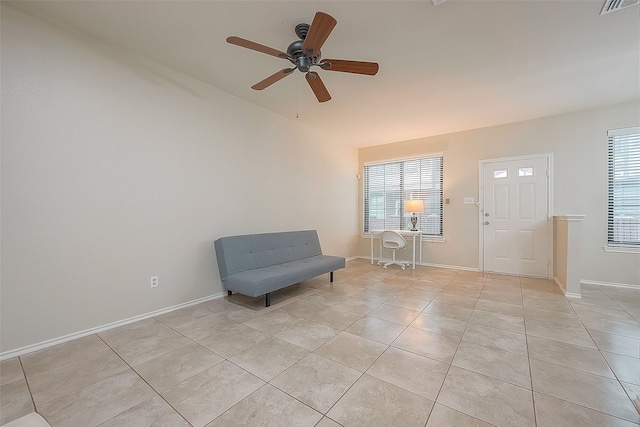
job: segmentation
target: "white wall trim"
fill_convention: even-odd
[[[634,246],[636,247],[626,246],[604,246],[603,249],[605,252],[622,253],[640,253],[640,247]]]
[[[428,267],[444,268],[449,269],[465,271],[469,271],[478,272],[480,269],[472,267],[467,267],[448,265],[439,264],[423,262],[423,263],[416,262],[416,266],[417,265]],[[371,260],[370,256],[357,256],[353,259],[357,258],[364,259],[368,261]]]
[[[630,284],[616,283],[599,281],[587,280],[580,280],[581,285],[582,284],[586,284],[602,286],[619,287],[624,288],[628,288],[640,290],[640,285],[636,284]]]
[[[452,269],[464,271],[471,271],[476,272],[481,271],[477,268],[469,267],[456,266],[439,264],[431,263],[423,263],[419,265],[438,268]]]
[[[564,295],[565,291],[565,290],[562,284],[558,278],[554,276],[553,279],[553,280],[556,284],[561,290],[563,293]]]
[[[569,292],[567,292],[560,281],[557,277],[553,277],[554,281],[561,290],[563,292],[564,296],[568,298],[581,299],[581,294]]]
[[[565,293],[564,296],[568,298],[581,299],[581,294],[572,293],[568,292],[570,293]]]
[[[567,215],[558,215],[553,217],[557,219],[557,220],[568,221],[581,221],[584,219],[585,215],[579,214],[569,214]]]
[[[223,297],[223,292],[194,300],[162,309],[140,315],[117,321],[107,324],[62,336],[26,346],[0,353],[0,361],[11,358],[66,342],[79,338],[135,322],[170,312],[215,299]]]

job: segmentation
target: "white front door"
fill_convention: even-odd
[[[548,245],[549,209],[548,185],[549,161],[548,157],[531,157],[512,160],[485,161],[482,166],[482,194],[481,219],[483,251],[483,271],[542,277],[549,277],[549,249]]]

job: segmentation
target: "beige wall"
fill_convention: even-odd
[[[341,141],[332,142],[288,120],[180,74],[35,20],[2,4],[2,105],[1,342],[1,353],[222,292],[211,240],[224,235],[299,229],[318,229],[324,252],[347,257],[355,252],[357,221],[357,181],[355,174],[357,151]],[[159,287],[152,290],[149,285],[151,275],[159,275]]]
[[[444,231],[445,243],[424,243],[424,263],[479,269],[479,251],[478,208],[473,205],[463,205],[463,197],[472,196],[478,201],[479,185],[479,160],[551,153],[553,157],[553,194],[552,215],[586,214],[582,227],[582,252],[581,279],[601,282],[640,285],[640,254],[616,253],[604,252],[602,247],[606,244],[607,216],[607,129],[638,125],[640,118],[640,102],[636,101],[604,108],[523,122],[359,149],[359,170],[362,174],[364,163],[384,160],[419,156],[432,153],[444,153],[444,197],[451,200],[450,205],[444,205]],[[369,240],[361,237],[357,251],[362,256],[369,256]],[[362,229],[362,183],[360,182],[358,212],[360,233]]]
[[[478,232],[476,207],[461,204],[464,196],[478,197],[478,160],[541,153],[554,153],[554,214],[583,214],[583,279],[632,284],[640,284],[640,255],[602,252],[606,236],[606,129],[638,124],[640,108],[637,102],[591,111],[356,150],[345,141],[331,141],[288,120],[180,74],[26,16],[2,4],[1,143],[1,198],[0,353],[12,350],[222,292],[211,243],[216,237],[233,234],[308,228],[318,228],[324,251],[341,256],[368,255],[368,242],[361,239],[361,184],[355,177],[363,162],[444,152],[445,194],[452,202],[445,206],[445,243],[425,243],[425,262],[469,268],[478,268]],[[160,287],[151,291],[148,283],[151,275],[159,275]]]

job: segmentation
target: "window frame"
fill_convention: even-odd
[[[443,213],[444,201],[444,156],[441,152],[412,157],[391,159],[363,163],[362,198],[362,236],[370,236],[372,230],[380,230],[376,227],[371,227],[371,203],[367,210],[367,202],[370,198],[370,180],[368,167],[398,165],[401,170],[399,180],[400,189],[395,193],[400,199],[394,201],[399,207],[395,207],[400,211],[399,219],[399,229],[408,230],[411,226],[409,218],[411,214],[404,214],[404,202],[415,197],[407,197],[408,192],[419,193],[423,196],[418,198],[424,200],[425,213],[419,215],[418,230],[422,232],[423,239],[438,241],[444,241],[444,217]],[[424,162],[434,162],[439,166],[438,189],[431,188],[427,189],[422,187],[424,182],[420,178],[420,189],[410,188],[404,183],[409,172],[404,172],[403,168],[410,167],[415,167],[415,162]],[[430,196],[433,201],[433,194],[437,195],[436,201],[439,233],[429,233],[420,227],[426,224],[429,206],[434,205],[425,200]],[[388,224],[385,210],[390,206],[386,194],[375,198],[377,206],[383,210],[385,226],[395,228]],[[420,164],[418,175],[422,177],[424,165]],[[428,168],[428,173],[432,174],[437,168]],[[366,217],[369,212],[369,218]]]
[[[640,253],[640,126],[609,130],[607,135],[607,243],[603,250],[614,252],[635,252]],[[617,234],[621,225],[616,223],[615,218],[625,214],[625,211],[631,213],[630,217],[637,217],[636,222],[630,224],[629,233],[633,235],[633,226],[637,227],[638,237],[630,240],[626,240]],[[633,200],[633,205],[624,204],[625,199],[624,190],[630,191],[629,199]],[[627,154],[617,154],[621,150],[625,150]],[[626,179],[616,179],[617,175]],[[619,147],[623,144],[629,144],[625,146]]]

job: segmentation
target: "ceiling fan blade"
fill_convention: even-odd
[[[287,68],[279,71],[259,82],[250,87],[253,89],[256,90],[262,90],[291,74],[296,68]]]
[[[313,72],[309,72],[304,76],[319,102],[323,102],[330,101],[331,97],[320,77],[317,73]]]
[[[380,67],[377,63],[369,62],[331,59],[323,59],[320,65],[322,69],[330,71],[346,72],[351,73],[369,75],[376,75]]]
[[[270,47],[235,36],[231,36],[226,39],[228,43],[263,53],[284,59],[288,59],[289,57],[286,53]]]
[[[317,12],[315,15],[311,25],[303,43],[302,50],[307,56],[314,56],[318,54],[322,46],[338,22],[331,16],[322,12]]]

